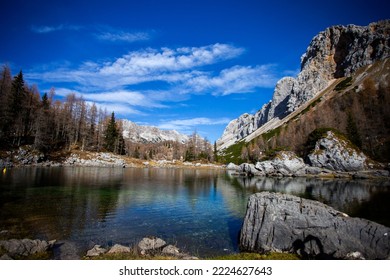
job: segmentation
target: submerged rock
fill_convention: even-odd
[[[249,199],[246,214],[240,236],[240,249],[246,251],[263,253],[270,252],[293,252],[307,258],[333,258],[344,259],[352,257],[370,259],[388,259],[390,250],[390,228],[364,219],[349,217],[345,214],[319,202],[301,198],[292,195],[264,192],[252,195]],[[355,256],[352,252],[359,252],[360,256]]]

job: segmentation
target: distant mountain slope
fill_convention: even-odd
[[[296,78],[288,77],[282,79],[276,84],[272,100],[253,115],[246,113],[229,123],[222,136],[217,142],[218,149],[222,151],[243,139],[249,141],[267,132],[280,126],[282,119],[292,113],[296,113],[317,98],[330,90],[337,83],[337,79],[344,77],[349,77],[362,67],[384,59],[390,57],[390,19],[370,24],[371,25],[364,27],[352,25],[330,27],[313,38],[306,52],[301,58],[301,71]],[[381,83],[381,88],[386,87],[386,78]],[[374,86],[379,86],[379,79]],[[327,112],[332,114],[332,110]],[[291,143],[294,147],[295,143]]]
[[[159,143],[165,141],[175,141],[183,144],[189,141],[189,136],[180,133],[175,130],[162,130],[156,127],[150,126],[137,125],[137,124],[128,120],[122,120],[123,137],[133,142],[138,143]]]

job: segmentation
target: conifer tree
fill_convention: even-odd
[[[107,125],[104,136],[104,147],[107,151],[114,152],[115,150],[116,144],[118,139],[118,135],[119,135],[115,119],[115,115],[114,112],[112,112],[111,117]]]
[[[214,156],[214,161],[217,162],[219,161],[218,156],[217,144],[215,140],[214,145],[214,152],[213,150]]]
[[[3,145],[6,138],[12,122],[13,114],[11,107],[11,92],[12,80],[11,71],[8,66],[3,66],[2,72],[0,74],[0,120],[1,118],[0,127],[0,139]]]

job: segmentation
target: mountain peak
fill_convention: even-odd
[[[178,132],[175,130],[163,130],[153,126],[138,125],[130,120],[122,120],[123,137],[137,143],[159,143],[165,141],[173,141],[178,142],[183,144],[189,141],[189,136]]]
[[[301,70],[296,78],[286,77],[279,80],[275,87],[272,100],[261,108],[256,114],[252,115],[245,113],[238,118],[230,122],[223,133],[222,137],[217,141],[217,145],[220,150],[226,148],[251,134],[272,120],[276,119],[279,120],[293,112],[300,106],[313,98],[328,86],[335,79],[352,75],[358,69],[364,66],[369,65],[376,61],[390,57],[390,19],[369,24],[368,26],[363,26],[349,25],[345,26],[339,25],[330,27],[316,35],[310,43],[305,53],[301,57]]]

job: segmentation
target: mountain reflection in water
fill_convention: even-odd
[[[193,254],[203,257],[233,252],[237,251],[238,236],[246,209],[247,198],[253,193],[263,191],[281,192],[321,201],[352,216],[364,217],[390,226],[388,214],[389,210],[390,181],[350,180],[326,180],[302,178],[250,178],[234,177],[228,172],[220,170],[187,169],[139,168],[70,168],[66,167],[52,168],[28,168],[13,168],[0,176],[0,231],[18,232],[23,237],[74,241],[85,250],[97,244],[107,247],[116,243],[125,244],[133,244],[145,236],[150,235],[158,236]]]

